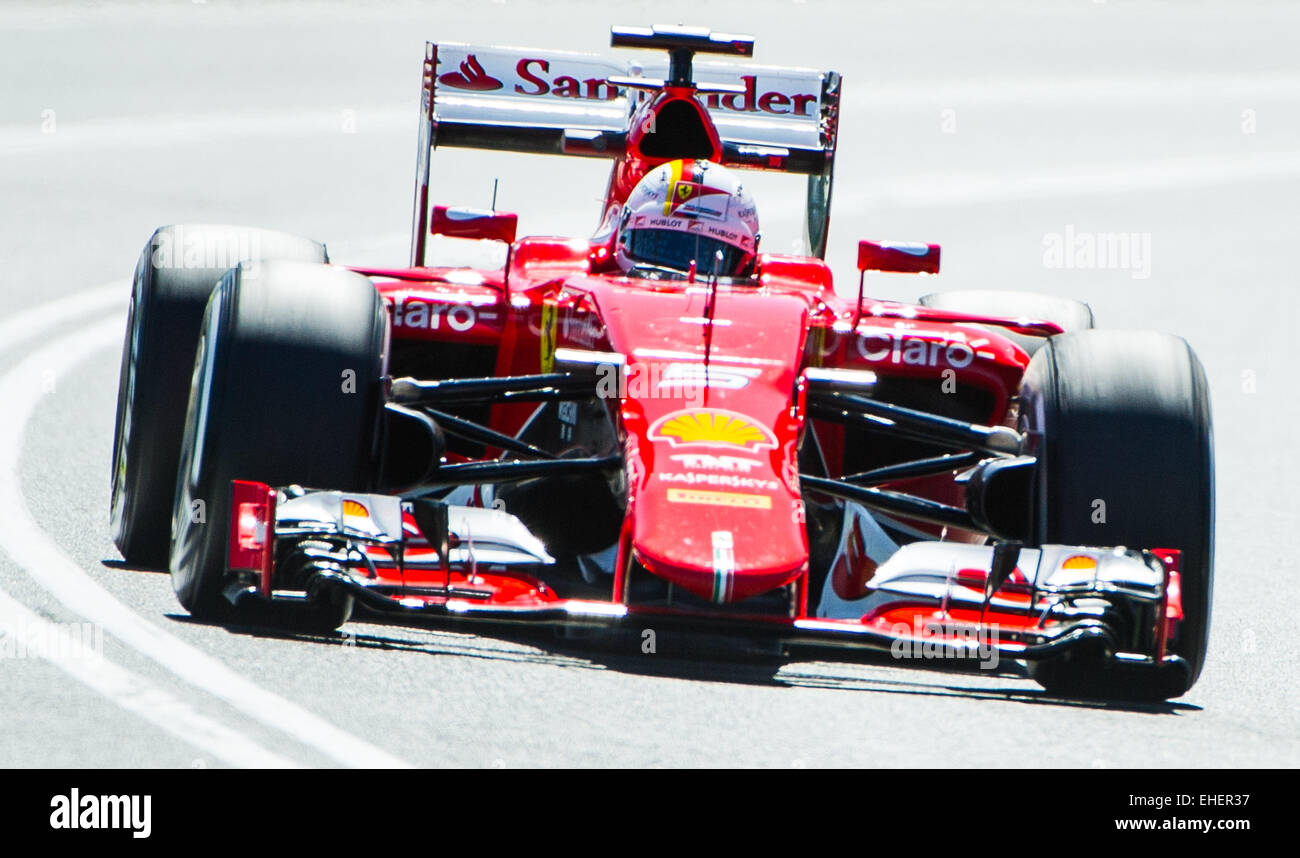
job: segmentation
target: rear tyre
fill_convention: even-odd
[[[241,261],[276,258],[318,263],[327,262],[325,247],[315,241],[269,230],[217,225],[175,225],[160,227],[145,245],[136,268],[122,358],[116,414],[111,499],[111,524],[114,542],[129,564],[165,568],[168,558],[172,505],[180,446],[200,324],[210,293],[226,271]]]
[[[229,614],[230,602],[224,597],[232,479],[362,492],[372,486],[388,320],[381,297],[369,279],[345,269],[291,262],[267,262],[228,271],[209,301],[199,338],[176,485],[170,566],[174,588],[182,605],[198,618],[217,619]],[[344,604],[315,606],[337,627],[351,611],[350,599]]]
[[[1022,317],[1057,323],[1066,333],[1092,329],[1094,325],[1094,316],[1089,305],[1072,299],[1026,292],[987,290],[933,293],[922,297],[919,302],[923,306],[950,311],[1017,318]],[[1003,336],[1013,341],[1032,357],[1047,342],[1048,338],[1022,335],[1001,327],[988,326]]]
[[[1165,675],[1158,686],[1151,672],[1123,672],[1096,657],[1067,657],[1033,666],[1033,676],[1051,692],[1072,695],[1160,699],[1184,694],[1201,674],[1208,642],[1213,581],[1214,496],[1213,438],[1208,387],[1204,369],[1188,344],[1180,338],[1158,332],[1082,331],[1051,338],[1031,361],[1023,382],[1021,416],[1023,428],[1040,434],[1035,531],[1037,542],[1142,548],[1176,548],[1181,550],[1181,594],[1184,616],[1169,650],[1185,659],[1190,671],[1169,685]]]

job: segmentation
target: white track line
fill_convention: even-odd
[[[306,110],[290,108],[259,111],[130,116],[64,122],[59,120],[56,133],[42,133],[38,123],[0,125],[0,154],[7,156],[57,153],[84,150],[167,148],[230,138],[290,138],[342,133],[344,110]],[[418,115],[417,104],[413,100],[410,106],[386,105],[353,110],[350,117],[357,134],[385,133],[402,134],[414,131]]]
[[[842,180],[835,189],[832,212],[836,217],[869,215],[891,208],[936,208],[1002,204],[1184,190],[1225,185],[1300,180],[1300,151],[1275,151],[1248,154],[1173,156],[1136,163],[1098,164],[1070,164],[1052,168],[1020,169],[1010,172],[972,170],[908,175],[869,174],[854,185]],[[803,191],[769,184],[763,188],[762,199],[771,214],[765,216],[765,223],[803,223]]]
[[[1081,107],[1109,109],[1198,106],[1206,110],[1228,106],[1237,111],[1270,102],[1300,100],[1300,75],[1290,72],[1250,74],[1207,73],[1169,77],[1146,75],[1023,79],[1007,78],[913,80],[900,84],[849,77],[844,99],[846,109],[1017,109],[1077,110]],[[261,110],[139,115],[58,122],[56,133],[43,133],[40,122],[0,124],[0,155],[19,155],[94,149],[169,147],[230,137],[288,137],[342,132],[344,110],[269,107]],[[357,133],[405,134],[414,127],[418,106],[414,103],[375,104],[347,114]]]
[[[1013,202],[1186,189],[1245,182],[1300,179],[1300,151],[1279,151],[1227,156],[1175,156],[1134,164],[1075,165],[1013,172],[956,172],[944,175],[885,176],[859,190],[837,192],[832,208],[835,215],[858,214],[891,206],[924,208]]]
[[[187,703],[138,675],[92,651],[66,629],[45,620],[0,590],[0,637],[9,637],[27,653],[55,665],[112,702],[182,740],[233,766],[253,768],[295,768],[298,764],[261,746],[243,734],[197,712]]]
[[[942,79],[896,83],[848,78],[844,99],[846,105],[876,108],[899,108],[918,107],[925,110],[940,108],[1054,108],[1077,111],[1082,106],[1114,109],[1138,106],[1202,105],[1207,107],[1229,104],[1240,109],[1271,101],[1300,99],[1300,73],[1284,72],[1247,75],[1215,73],[1172,76],[1141,75],[1018,79],[1010,78]]]
[[[55,328],[66,330],[70,320],[95,312],[116,311],[129,299],[131,280],[121,279],[86,290],[74,293],[13,315],[7,318],[0,318],[0,350],[9,350],[29,340],[34,339]]]
[[[198,688],[213,695],[256,720],[281,731],[343,765],[363,767],[408,767],[402,760],[338,728],[301,707],[250,682],[218,661],[147,621],[112,596],[72,560],[32,518],[22,494],[18,468],[26,426],[42,397],[53,387],[50,383],[99,350],[120,346],[125,328],[121,317],[117,315],[75,331],[40,348],[0,377],[0,402],[6,403],[6,419],[0,422],[0,545],[37,583],[70,610],[103,627],[105,631]],[[45,308],[37,308],[10,321],[20,324],[28,314],[38,319]]]
[[[898,84],[850,77],[844,98],[846,109],[967,109],[994,108],[1078,110],[1082,106],[1113,109],[1194,105],[1207,109],[1227,105],[1237,110],[1270,102],[1300,99],[1300,75],[1287,72],[1254,74],[1203,74],[1176,76],[1068,77],[1030,80],[1007,78],[916,80]],[[141,115],[58,122],[56,133],[43,133],[40,122],[0,124],[0,155],[40,154],[83,149],[166,147],[230,137],[289,137],[341,132],[344,116],[342,109],[267,108],[260,110]],[[379,104],[352,111],[348,117],[358,133],[406,133],[414,127],[418,106],[414,102]]]

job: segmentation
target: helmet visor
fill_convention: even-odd
[[[711,237],[673,230],[653,229],[637,229],[627,231],[626,254],[636,261],[687,272],[693,259],[698,273],[702,276],[716,275],[729,277],[743,275],[741,268],[748,262],[749,254],[740,248]],[[721,262],[715,256],[721,251]]]

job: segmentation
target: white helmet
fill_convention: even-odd
[[[647,270],[668,269],[686,274],[694,260],[699,276],[743,277],[751,275],[760,235],[754,198],[728,170],[709,161],[688,159],[668,162],[649,172],[631,192],[621,215],[615,257],[625,274],[647,266]]]

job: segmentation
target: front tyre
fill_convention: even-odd
[[[364,491],[372,485],[388,327],[383,301],[369,279],[346,269],[292,262],[268,262],[231,269],[213,293],[204,316],[197,350],[176,484],[170,566],[174,588],[182,605],[198,618],[219,619],[227,614],[231,605],[224,595],[230,523],[230,482],[236,479],[351,491]],[[318,605],[338,624],[346,619],[350,604],[333,611]]]
[[[309,239],[270,230],[234,226],[189,224],[164,226],[156,230],[144,247],[136,267],[120,370],[111,480],[111,528],[115,544],[130,565],[165,568],[168,558],[172,505],[189,389],[201,320],[210,295],[226,271],[241,262],[271,258],[323,263],[328,261],[324,246]]]
[[[1208,643],[1213,581],[1214,510],[1213,440],[1208,385],[1202,365],[1186,341],[1171,335],[1148,332],[1093,330],[1052,337],[1033,358],[1025,374],[1021,396],[1022,428],[1039,434],[1035,538],[1040,543],[1180,549],[1183,619],[1169,648],[1188,663],[1188,674],[1170,687],[1147,686],[1142,673],[1122,673],[1095,658],[1067,657],[1034,665],[1033,676],[1051,692],[1072,695],[1142,698],[1177,697],[1191,688],[1201,673]]]

